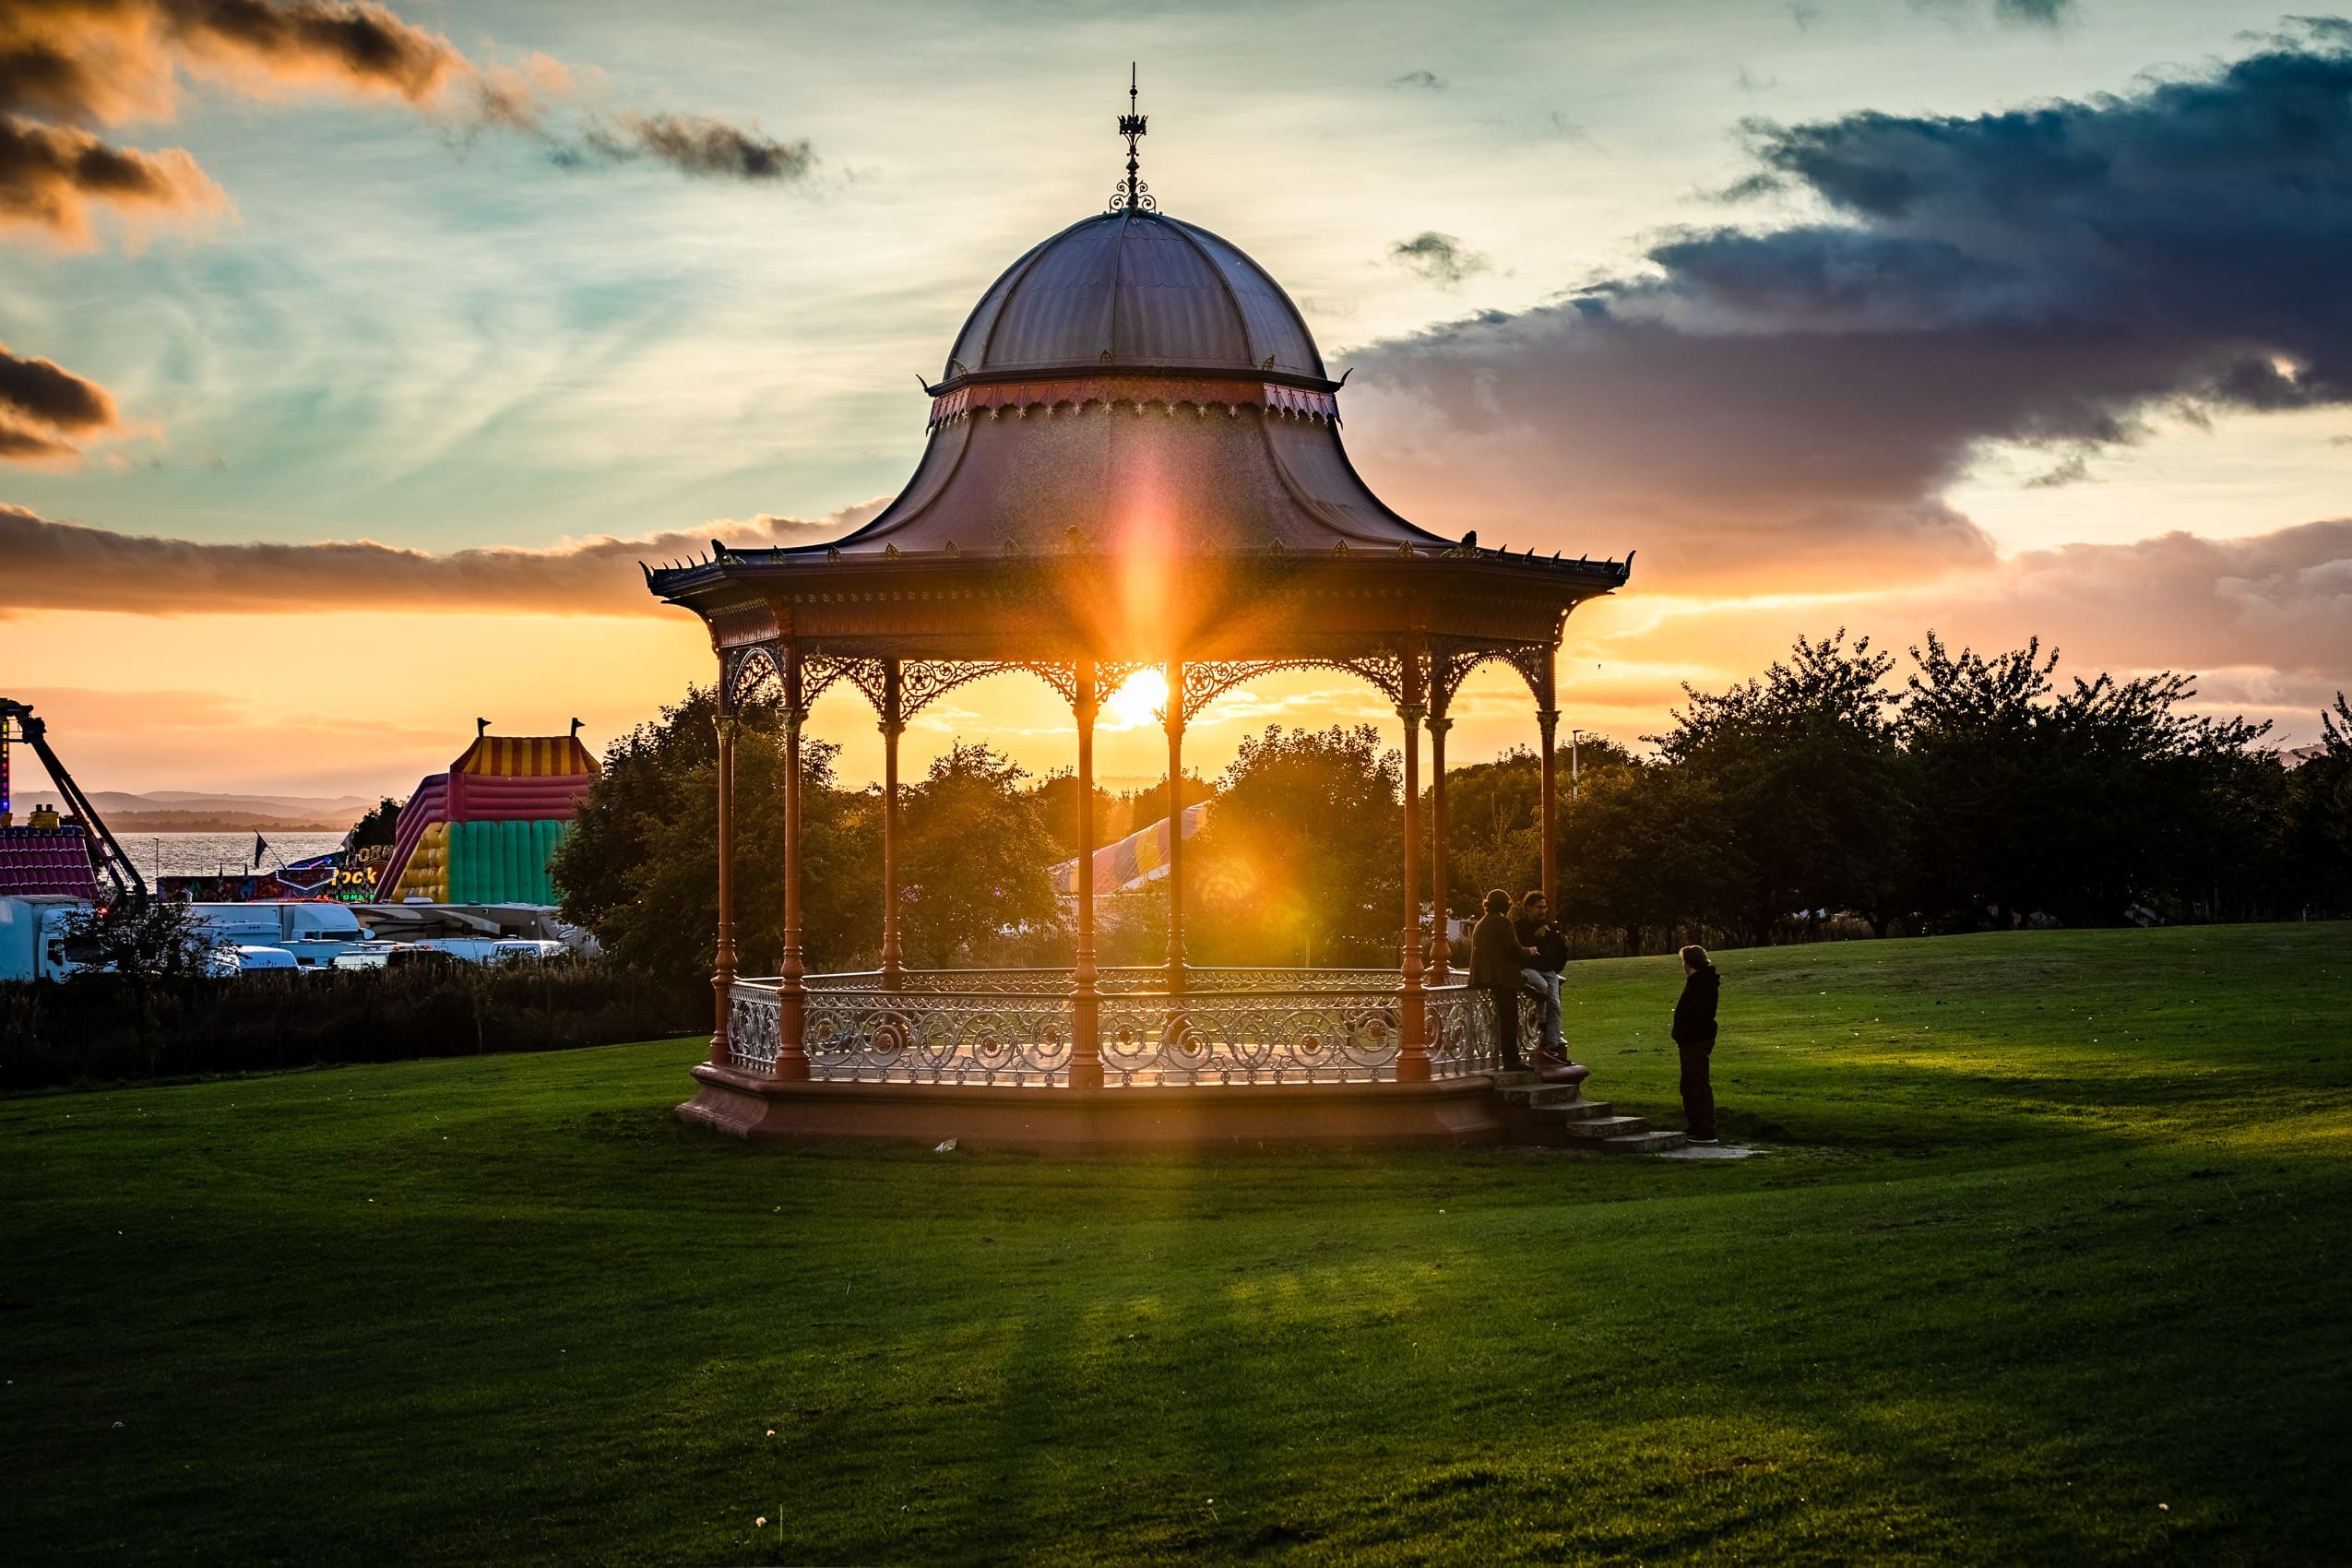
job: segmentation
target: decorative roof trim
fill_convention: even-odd
[[[968,383],[934,397],[927,428],[932,430],[958,419],[984,414],[995,418],[1009,410],[1020,418],[1039,408],[1051,413],[1064,407],[1077,412],[1098,403],[1110,410],[1130,406],[1139,412],[1159,410],[1171,415],[1183,407],[1205,418],[1209,410],[1222,410],[1229,415],[1247,406],[1278,416],[1339,423],[1336,394],[1268,381],[1222,380],[1211,383],[1173,377],[1157,384],[1152,378],[1121,375],[1049,379],[1025,382]]]

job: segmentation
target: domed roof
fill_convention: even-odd
[[[979,376],[1126,367],[1278,374],[1325,383],[1324,362],[1298,310],[1275,279],[1237,247],[1206,230],[1158,212],[1130,207],[1089,217],[1042,242],[1012,265],[982,295],[952,348],[942,385]]]

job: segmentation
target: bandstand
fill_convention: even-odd
[[[1487,998],[1462,986],[1445,936],[1444,748],[1450,703],[1473,667],[1500,659],[1526,683],[1540,744],[1543,885],[1555,890],[1556,651],[1574,606],[1625,583],[1632,563],[1513,554],[1424,531],[1381,503],[1356,473],[1340,442],[1338,393],[1297,309],[1273,277],[1223,238],[1158,211],[1134,163],[1143,118],[1130,113],[1128,170],[1109,210],[1073,224],[1022,255],[981,295],[930,394],[928,448],[900,495],[874,519],[829,546],[737,550],[647,573],[652,592],[705,621],[719,661],[717,1028],[684,1116],[750,1136],[897,1138],[1065,1148],[1329,1140],[1474,1141],[1499,1135],[1492,1076],[1502,1058]],[[1104,698],[1146,666],[1164,671],[1169,778],[1181,777],[1186,726],[1223,692],[1270,671],[1330,666],[1372,683],[1403,721],[1401,962],[1395,970],[1204,968],[1185,962],[1183,842],[1170,835],[1166,963],[1142,968],[1097,967],[1091,854],[1077,859],[1073,965],[1068,969],[918,971],[901,963],[897,856],[898,738],[909,719],[956,686],[1006,670],[1033,673],[1067,701],[1075,717],[1079,839],[1093,846],[1093,730]],[[805,974],[801,944],[800,782],[802,726],[811,703],[842,681],[873,705],[885,747],[880,968],[857,974]],[[778,704],[786,749],[783,954],[775,977],[738,976],[731,869],[735,712],[760,695]],[[1422,921],[1420,731],[1430,740],[1433,929]]]

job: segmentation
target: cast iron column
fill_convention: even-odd
[[[1556,736],[1560,715],[1555,706],[1557,643],[1546,651],[1538,718],[1540,734],[1540,797],[1541,884],[1549,909],[1558,910],[1557,792]]]
[[[731,988],[736,977],[738,957],[734,943],[732,873],[732,805],[735,742],[739,722],[727,701],[723,667],[719,697],[721,710],[713,718],[718,742],[717,776],[717,881],[718,912],[715,971],[711,980],[715,996],[715,1020],[710,1060],[714,1066],[731,1066]]]
[[[1431,737],[1431,857],[1433,911],[1433,934],[1431,945],[1430,980],[1437,985],[1450,983],[1450,943],[1448,933],[1448,815],[1446,803],[1445,738],[1453,721],[1439,711],[1432,711],[1426,723]]]
[[[885,659],[883,714],[878,727],[885,740],[885,808],[883,819],[883,918],[880,959],[881,981],[884,989],[897,990],[903,983],[897,837],[899,810],[898,744],[903,729],[902,665],[897,657]]]
[[[1169,693],[1165,719],[1169,748],[1169,844],[1168,870],[1170,926],[1167,951],[1167,988],[1170,993],[1182,993],[1185,980],[1185,948],[1183,935],[1182,830],[1182,741],[1184,726],[1184,662],[1174,659],[1164,666]]]
[[[1098,975],[1095,956],[1093,751],[1094,726],[1099,713],[1098,667],[1092,659],[1081,659],[1075,669],[1074,708],[1077,735],[1076,780],[1077,784],[1075,889],[1077,907],[1073,988],[1073,1034],[1068,1083],[1075,1089],[1099,1089],[1104,1083],[1099,1051]]]
[[[1400,998],[1401,1039],[1397,1065],[1397,1082],[1427,1082],[1432,1075],[1427,1044],[1420,918],[1420,730],[1425,715],[1420,637],[1408,635],[1404,647],[1400,712],[1404,732],[1403,904],[1404,908]]]
[[[801,874],[802,736],[806,712],[802,653],[796,640],[785,646],[783,716],[785,726],[785,900],[783,942],[778,992],[779,1040],[773,1075],[781,1080],[806,1081],[811,1074],[804,1048],[804,966],[802,941]]]

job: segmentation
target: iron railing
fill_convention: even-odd
[[[1393,970],[1188,969],[1182,992],[1169,991],[1163,968],[1125,968],[1102,971],[1097,1028],[1106,1086],[1116,1087],[1393,1082],[1402,1039],[1401,995]],[[819,975],[804,980],[802,1036],[812,1077],[823,1081],[1045,1087],[1066,1086],[1075,1018],[1068,969],[910,970],[886,990],[876,973]],[[1503,1060],[1489,997],[1457,984],[1426,988],[1423,1011],[1433,1079],[1491,1074]],[[731,995],[731,1056],[740,1069],[772,1072],[781,1034],[778,980],[738,980]],[[1531,1006],[1522,1004],[1521,1038],[1533,1039]]]

